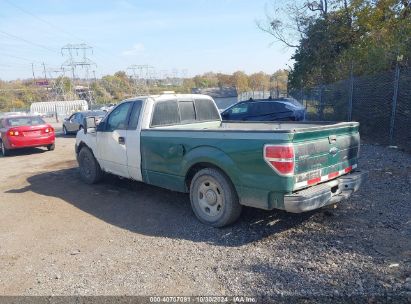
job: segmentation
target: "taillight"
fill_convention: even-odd
[[[278,174],[283,175],[293,175],[294,171],[295,164],[294,159],[294,147],[291,145],[264,145],[264,159]]]
[[[9,130],[8,133],[9,136],[19,136],[21,133],[17,130]]]
[[[49,127],[47,128],[45,128],[44,131],[46,133],[50,133],[54,132],[54,129]]]

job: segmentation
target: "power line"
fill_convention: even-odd
[[[3,56],[14,58],[27,61],[32,62],[41,62],[39,61],[30,59],[23,57],[12,55],[6,53],[0,52],[0,55]]]
[[[66,35],[81,41],[85,43],[86,41],[82,38],[78,36],[73,33],[69,32],[54,24],[32,13],[26,9],[21,7],[21,6],[15,4],[8,0],[2,0],[8,3],[10,5],[27,14],[33,17],[50,26],[54,29],[56,29],[63,33],[67,34]],[[96,46],[94,47],[102,51],[111,56],[116,54],[113,53],[102,48],[100,47]]]
[[[0,34],[1,33],[8,36],[18,40],[20,40],[29,44],[45,49],[54,53],[57,52],[57,51],[50,48],[46,46],[33,42],[15,35],[8,33],[4,31],[0,30]]]
[[[2,0],[8,3],[10,5],[27,14],[39,20],[55,29],[56,29],[62,32],[71,37],[84,41],[82,38],[75,35],[74,34],[67,31],[46,20],[23,8],[8,0]]]

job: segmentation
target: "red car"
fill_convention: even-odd
[[[12,116],[10,117],[6,117],[0,118],[0,146],[2,155],[7,156],[10,150],[31,147],[47,147],[48,150],[54,150],[55,146],[55,133],[53,127],[45,122],[40,116]]]

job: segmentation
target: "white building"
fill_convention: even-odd
[[[80,111],[84,111],[88,110],[88,105],[87,101],[83,100],[73,100],[71,101],[60,101],[40,102],[36,102],[31,104],[30,109],[30,114],[41,115],[54,115],[57,113],[58,116],[66,116],[74,112]]]

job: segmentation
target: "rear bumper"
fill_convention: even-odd
[[[55,136],[53,133],[52,135],[40,137],[31,138],[29,137],[22,137],[8,138],[8,139],[5,143],[7,149],[16,149],[21,148],[34,147],[47,146],[53,144],[55,141]]]
[[[284,206],[286,211],[294,213],[299,213],[320,208],[324,206],[336,203],[351,196],[351,194],[357,191],[361,185],[366,179],[367,173],[362,171],[354,171],[354,172],[340,177],[340,178],[302,190],[289,195],[284,195]]]

